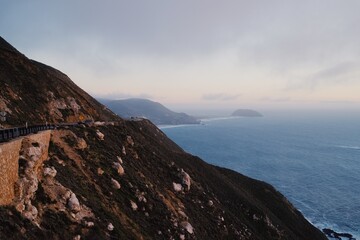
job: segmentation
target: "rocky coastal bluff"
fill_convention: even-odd
[[[57,129],[18,138],[0,145],[0,166],[13,170],[4,172],[1,176],[1,190],[9,192],[0,207],[0,239],[210,239],[229,239],[268,240],[272,239],[305,240],[327,240],[322,232],[310,224],[286,198],[269,184],[249,178],[236,172],[208,164],[202,160],[185,152],[148,120],[131,121],[120,118],[79,88],[64,74],[53,68],[29,59],[0,37],[0,108],[7,113],[7,120],[0,124],[5,127],[42,123],[76,122],[91,119],[92,123]]]

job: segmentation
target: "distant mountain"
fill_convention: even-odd
[[[260,113],[256,111],[249,109],[239,109],[235,111],[234,111],[231,116],[248,117],[261,117],[264,116]]]
[[[189,124],[198,124],[199,122],[196,118],[188,115],[184,113],[179,113],[172,111],[161,104],[157,102],[152,101],[145,99],[131,98],[133,99],[117,100],[112,100],[98,99],[111,110],[123,118],[140,117],[146,118],[153,122],[154,124],[159,125],[166,125]]]

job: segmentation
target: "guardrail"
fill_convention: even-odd
[[[21,127],[17,127],[13,128],[5,129],[0,130],[0,142],[5,142],[10,140],[21,136],[25,136],[32,133],[38,133],[36,132],[47,130],[54,129],[57,127],[54,125],[33,125],[35,126]]]
[[[36,133],[40,131],[51,130],[53,130],[59,128],[75,126],[82,124],[86,124],[87,125],[93,122],[91,121],[93,120],[87,120],[82,122],[68,123],[61,123],[54,125],[55,124],[38,125],[18,127],[11,128],[5,129],[0,129],[0,143],[2,142],[6,142],[10,140],[21,136],[25,136],[32,133]]]

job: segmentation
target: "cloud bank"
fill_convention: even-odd
[[[38,1],[4,1],[0,10],[0,27],[2,36],[31,58],[47,63],[65,72],[84,89],[99,95],[111,92],[126,92],[130,96],[149,95],[156,99],[189,104],[204,101],[235,102],[248,101],[256,101],[264,96],[274,99],[288,98],[309,101],[360,101],[360,32],[356,27],[360,21],[360,1],[354,0],[280,1],[202,0],[166,1],[162,0],[116,1],[98,1],[94,0],[72,1]],[[228,93],[230,89],[241,89],[242,95]]]

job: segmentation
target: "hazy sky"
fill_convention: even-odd
[[[138,0],[123,1],[119,0],[48,1],[11,1],[1,0],[0,17],[0,35],[29,57],[48,64],[64,72],[76,83],[85,90],[96,96],[117,98],[132,97],[144,97],[177,107],[216,107],[311,106],[337,107],[360,106],[360,0],[250,0],[246,1],[236,0]]]

